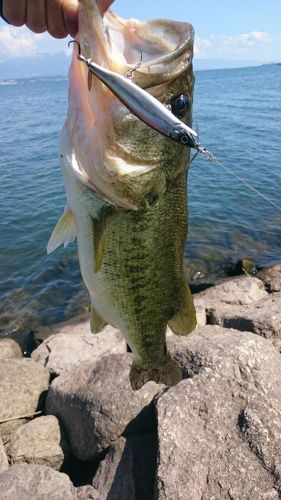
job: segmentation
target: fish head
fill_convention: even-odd
[[[189,149],[164,137],[141,121],[102,83],[90,73],[86,65],[78,59],[78,44],[74,44],[73,55],[69,73],[69,108],[62,138],[64,152],[71,160],[66,168],[71,168],[81,182],[115,206],[128,209],[136,209],[145,206],[154,191],[164,192],[169,181],[177,176],[179,171],[188,166]],[[191,24],[165,20],[155,20],[142,22],[135,19],[124,20],[109,10],[102,18],[94,0],[79,0],[79,29],[76,39],[85,58],[92,60],[101,66],[132,79],[135,84],[144,89],[166,106],[187,125],[191,126],[192,96],[194,79],[192,69],[193,42],[194,36]]]

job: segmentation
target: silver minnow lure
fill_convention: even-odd
[[[129,79],[124,76],[102,67],[95,63],[91,60],[84,57],[79,50],[78,59],[84,62],[87,66],[90,72],[94,74],[97,78],[105,84],[126,107],[142,121],[152,128],[168,138],[172,139],[185,145],[198,150],[199,145],[196,139],[197,133],[175,117],[170,111],[153,96],[138,86]]]

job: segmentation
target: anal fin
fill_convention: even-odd
[[[174,334],[184,336],[189,334],[196,326],[197,322],[195,308],[193,302],[192,295],[189,286],[183,281],[182,290],[182,302],[180,307],[178,311],[170,319],[168,323],[170,328]]]

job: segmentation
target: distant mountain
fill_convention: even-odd
[[[69,57],[64,52],[59,52],[55,54],[41,54],[31,57],[25,57],[10,59],[0,63],[0,79],[6,79],[25,78],[41,76],[66,76],[70,61]],[[200,59],[194,58],[194,70],[222,69],[255,66],[263,64],[261,61],[255,60],[239,60],[217,59]]]
[[[259,66],[263,64],[263,62],[258,60],[242,60],[220,59],[200,59],[194,58],[194,69],[198,71],[200,70],[217,69],[223,69],[238,68],[255,66]]]
[[[13,58],[0,63],[0,79],[4,79],[25,78],[41,76],[66,76],[70,61],[69,57],[64,52],[59,52],[55,54],[40,54],[30,57]]]

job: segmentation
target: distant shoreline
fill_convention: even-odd
[[[4,78],[0,78],[0,82],[12,82],[9,84],[15,84],[16,81],[20,80],[43,79],[54,79],[58,78],[60,79],[67,80],[68,78],[66,74],[47,75],[41,74],[36,75],[26,76],[16,77],[18,76],[12,76]],[[249,66],[239,66],[235,67],[217,68],[203,68],[197,69],[199,68],[194,67],[194,72],[217,71],[222,71],[244,69],[254,68],[266,66],[281,66],[281,63],[267,63],[263,64]]]
[[[45,77],[51,78],[56,77],[67,77],[67,74],[70,62],[70,58],[63,53],[57,53],[52,55],[48,54],[39,54],[35,56],[10,59],[0,62],[0,81],[14,79],[40,78]],[[256,60],[242,60],[220,59],[201,59],[193,58],[193,66],[195,72],[202,71],[216,70],[239,69],[254,67],[281,65],[280,61],[267,62]]]

